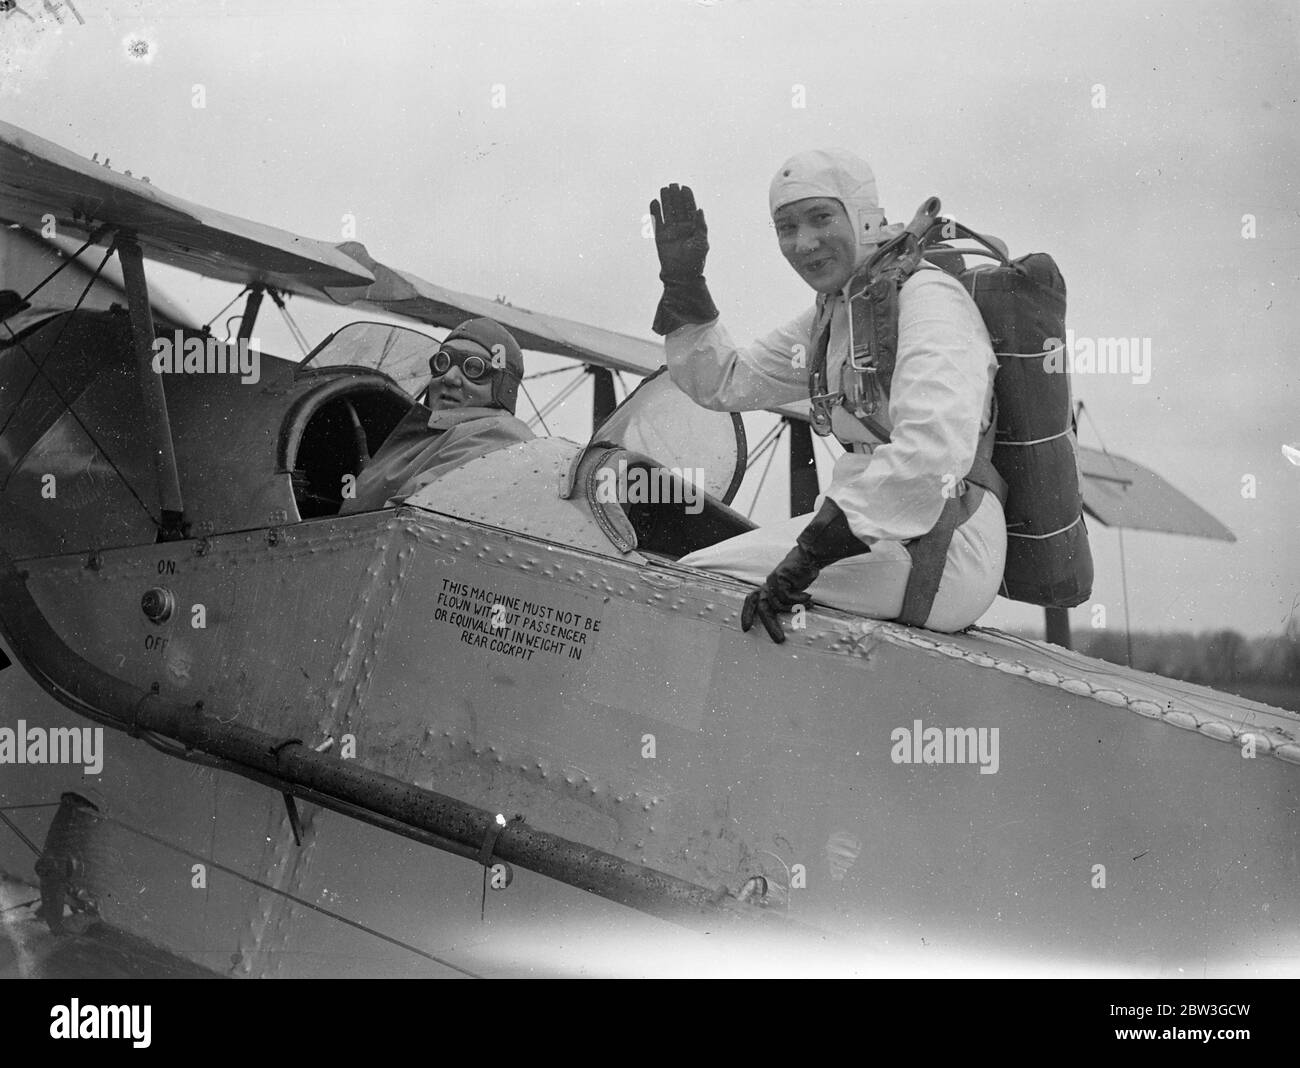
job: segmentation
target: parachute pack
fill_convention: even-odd
[[[975,464],[966,480],[998,493],[1004,505],[1009,544],[1000,595],[1043,607],[1072,608],[1091,596],[1093,566],[1083,512],[1068,372],[1048,365],[1054,346],[1065,342],[1065,280],[1050,255],[1036,252],[1011,261],[998,243],[939,215],[940,200],[930,197],[904,231],[880,247],[849,284],[853,342],[840,395],[828,392],[824,351],[815,353],[810,383],[815,431],[829,434],[831,407],[840,401],[877,436],[888,441],[888,432],[871,417],[887,401],[898,346],[898,290],[925,260],[960,279],[981,313],[998,361],[993,441],[982,440]],[[932,604],[953,530],[966,516],[959,501],[949,499],[935,529],[908,545],[914,565],[900,621],[922,626]],[[998,262],[965,268],[964,255],[987,256]],[[959,238],[977,243],[979,250],[951,248],[946,241]],[[987,471],[989,452],[994,473]]]

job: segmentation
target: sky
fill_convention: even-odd
[[[663,183],[689,183],[709,221],[709,286],[732,335],[744,342],[799,314],[814,296],[780,257],[766,208],[767,183],[784,158],[810,147],[845,147],[871,161],[888,217],[904,222],[932,194],[960,221],[1005,239],[1014,255],[1047,250],[1057,259],[1069,287],[1068,324],[1077,337],[1149,339],[1151,374],[1076,374],[1073,394],[1086,405],[1079,439],[1149,466],[1231,528],[1235,544],[1137,531],[1119,535],[1093,522],[1094,597],[1070,615],[1075,629],[1122,626],[1126,602],[1133,629],[1278,633],[1300,609],[1300,473],[1281,446],[1300,443],[1295,346],[1300,333],[1300,7],[1291,2],[986,2],[693,0],[406,3],[24,0],[0,20],[0,118],[211,207],[326,241],[360,240],[377,259],[443,285],[647,338],[660,288],[646,209]],[[149,278],[204,322],[239,290],[160,268]],[[590,433],[590,388],[583,387],[547,421],[550,431],[581,441]],[[773,465],[752,514],[760,524],[787,514],[785,456]],[[355,315],[293,299],[289,309],[314,343]],[[1001,627],[1041,627],[1041,610],[1000,600],[981,622]],[[267,305],[256,331],[268,352],[293,356],[295,342]],[[749,510],[765,463],[758,463],[734,503]],[[569,378],[558,374],[529,385],[539,404]],[[752,443],[774,420],[746,415]],[[563,366],[557,358],[532,356],[529,371]],[[831,454],[816,446],[825,484]]]

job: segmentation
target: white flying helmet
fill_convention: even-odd
[[[769,205],[772,215],[781,207],[799,200],[822,197],[838,200],[844,207],[858,234],[857,264],[864,263],[878,245],[903,229],[899,224],[886,226],[884,213],[879,206],[875,177],[869,165],[858,156],[841,149],[809,150],[791,157],[779,168],[770,185]]]

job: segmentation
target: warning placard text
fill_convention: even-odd
[[[578,660],[600,629],[600,618],[556,605],[528,600],[493,589],[480,587],[446,578],[436,598],[434,620],[458,628],[460,643],[530,662],[535,655]]]

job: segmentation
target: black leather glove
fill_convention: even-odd
[[[869,547],[852,533],[846,516],[834,501],[827,497],[816,516],[799,536],[795,546],[770,574],[762,586],[747,596],[741,614],[742,631],[749,632],[757,615],[773,641],[779,644],[787,640],[778,613],[791,611],[795,605],[811,605],[812,597],[804,591],[818,576],[823,568],[834,562],[870,551]]]
[[[691,188],[672,184],[661,189],[660,200],[651,202],[650,209],[654,221],[655,239],[661,266],[660,277],[664,287],[652,328],[659,335],[666,335],[683,325],[709,323],[719,315],[706,286],[703,271],[708,250],[707,229],[703,211],[696,208]]]

